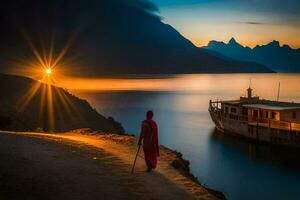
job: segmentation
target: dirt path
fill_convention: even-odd
[[[0,132],[0,199],[107,199],[111,200],[116,199],[168,199],[172,200],[187,199],[216,199],[213,195],[181,175],[168,164],[172,157],[172,153],[163,149],[159,164],[159,168],[154,173],[146,173],[143,160],[139,158],[137,164],[136,172],[134,175],[130,174],[131,165],[136,147],[131,138],[114,136],[88,136],[77,134],[48,134],[26,133]]]

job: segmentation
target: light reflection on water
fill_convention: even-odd
[[[300,102],[300,74],[232,74],[230,75],[184,75],[167,79],[162,79],[163,84],[161,92],[155,84],[155,91],[148,91],[152,89],[147,87],[147,92],[143,91],[82,92],[78,91],[72,91],[76,94],[86,99],[101,113],[107,116],[112,116],[123,124],[128,133],[138,134],[140,123],[144,117],[144,113],[149,109],[154,110],[156,119],[159,124],[159,135],[160,143],[182,152],[185,158],[191,160],[191,169],[201,182],[213,188],[224,192],[228,199],[238,200],[257,199],[300,199],[300,151],[254,144],[249,142],[216,133],[212,122],[207,111],[209,99],[230,99],[237,98],[244,93],[251,79],[255,93],[264,98],[273,99],[277,98],[277,88],[279,80],[281,84],[280,100]]]

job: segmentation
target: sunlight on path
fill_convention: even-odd
[[[141,151],[138,158],[135,170],[135,174],[133,176],[137,179],[139,183],[143,183],[155,193],[166,198],[172,193],[172,198],[179,199],[184,196],[189,199],[217,199],[204,188],[182,175],[172,167],[170,165],[171,162],[176,159],[176,155],[170,150],[164,147],[161,147],[161,155],[159,159],[157,170],[151,174],[145,173],[146,166],[145,166],[143,158],[143,152]],[[0,131],[0,134],[5,133],[22,135],[52,140],[63,143],[70,143],[70,145],[75,145],[83,148],[88,146],[94,148],[104,151],[119,160],[119,161],[128,169],[121,173],[126,173],[131,176],[130,172],[131,168],[137,148],[136,138],[128,136],[108,135],[84,135],[76,133],[59,133],[55,134],[26,132],[7,132]],[[97,160],[98,159],[102,159],[92,155],[91,159]],[[186,194],[191,194],[193,198],[190,196]]]

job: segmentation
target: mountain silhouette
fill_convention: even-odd
[[[208,45],[202,49],[212,50],[222,54],[233,59],[245,61],[251,61],[260,63],[270,68],[275,71],[282,72],[300,72],[300,49],[292,49],[290,46],[286,45],[281,46],[279,42],[275,40],[265,45],[258,45],[253,48],[245,47],[241,45],[233,38],[227,43],[215,41],[210,41]]]
[[[250,62],[237,61],[230,58],[215,56],[213,52],[198,48],[185,38],[171,26],[162,22],[161,18],[157,14],[158,10],[153,4],[146,0],[50,0],[10,0],[0,5],[0,20],[2,27],[0,34],[0,61],[2,71],[11,73],[15,66],[22,68],[26,62],[32,62],[36,61],[29,47],[34,45],[38,52],[42,52],[51,46],[49,41],[54,41],[54,55],[58,55],[68,40],[71,45],[61,63],[62,66],[71,66],[77,69],[67,72],[81,76],[97,76],[105,74],[137,74],[192,73],[255,72],[271,72],[271,70],[261,64]]]
[[[0,129],[24,131],[42,131],[64,131],[82,128],[89,128],[106,132],[120,133],[124,133],[122,126],[111,117],[107,118],[101,115],[89,105],[87,101],[80,99],[64,90],[58,87],[52,86],[27,78],[19,76],[0,74]]]

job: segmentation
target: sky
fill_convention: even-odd
[[[159,8],[159,14],[164,22],[170,24],[180,31],[180,33],[192,41],[196,46],[205,46],[210,40],[214,40],[227,42],[233,37],[240,43],[247,46],[253,47],[257,45],[264,44],[276,40],[283,44],[287,44],[294,48],[300,48],[300,0],[209,0],[151,0]]]

